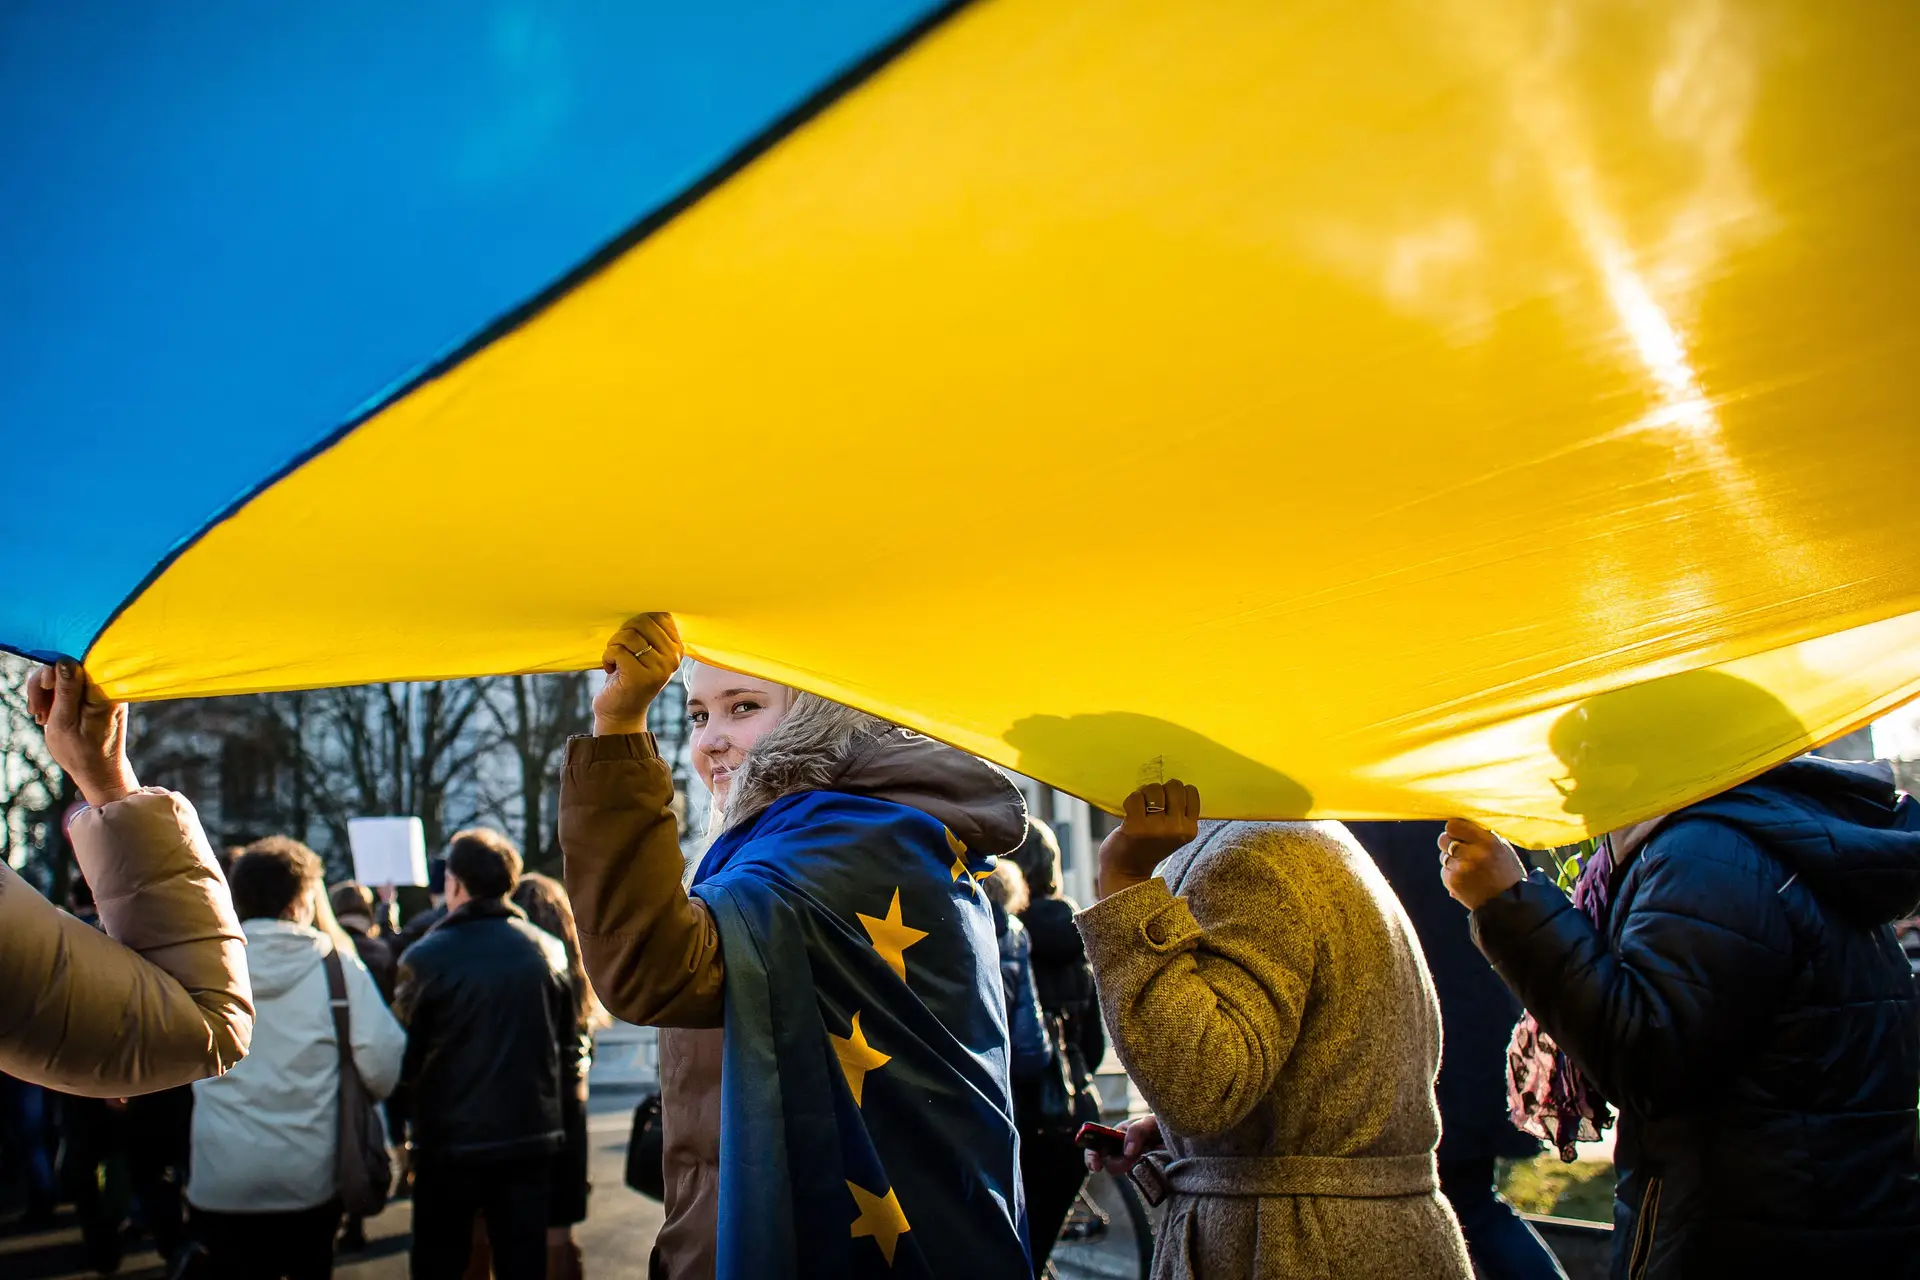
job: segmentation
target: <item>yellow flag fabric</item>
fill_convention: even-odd
[[[965,7],[854,90],[535,316],[393,403],[203,534],[116,617],[87,657],[113,693],[139,698],[586,667],[628,614],[671,609],[696,653],[872,710],[1114,809],[1137,782],[1177,776],[1200,785],[1211,816],[1475,817],[1535,845],[1608,829],[1718,790],[1920,693],[1920,504],[1913,500],[1920,261],[1920,8],[1826,3],[1201,2],[992,0]]]

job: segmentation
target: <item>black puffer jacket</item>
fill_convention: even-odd
[[[563,944],[530,923],[516,906],[495,899],[471,901],[446,917],[404,955],[400,966],[394,1012],[409,1031],[398,1104],[411,1124],[416,1163],[424,1169],[456,1160],[469,1163],[551,1155],[563,1145],[563,1091],[571,1078],[563,1055],[577,1054],[579,1033]]]
[[[1507,1049],[1520,1012],[1519,1003],[1472,942],[1467,910],[1449,896],[1436,868],[1437,839],[1445,827],[1441,822],[1350,822],[1345,824],[1389,882],[1413,926],[1425,956],[1441,1009],[1443,1054],[1435,1091],[1443,1125],[1437,1156],[1441,1164],[1533,1156],[1541,1144],[1512,1125],[1507,1096]]]
[[[1067,1040],[1078,1046],[1089,1073],[1099,1068],[1106,1051],[1104,1026],[1097,999],[1095,983],[1082,938],[1073,921],[1078,907],[1066,897],[1034,898],[1020,918],[1031,936],[1031,961],[1037,995],[1044,1015],[1062,1018]]]
[[[1673,816],[1617,870],[1606,938],[1545,879],[1525,881],[1472,913],[1476,940],[1503,977],[1620,1112],[1613,1277],[1778,1276],[1905,1276],[1920,1273],[1920,1160],[1916,1156],[1916,1100],[1920,1095],[1920,1014],[1912,978],[1888,922],[1912,912],[1920,898],[1920,807],[1897,793],[1885,765],[1845,764],[1805,757]]]

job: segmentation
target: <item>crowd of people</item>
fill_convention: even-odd
[[[144,1105],[192,1083],[179,1255],[214,1276],[324,1276],[343,1226],[344,1081],[387,1100],[388,1132],[409,1150],[416,1276],[580,1274],[570,1230],[586,1213],[585,1081],[600,1011],[659,1029],[664,1223],[647,1264],[651,1276],[1040,1275],[1089,1169],[1131,1179],[1160,1206],[1153,1276],[1558,1277],[1554,1256],[1494,1192],[1494,1161],[1595,1138],[1618,1118],[1615,1277],[1915,1272],[1920,1261],[1920,1002],[1889,924],[1920,904],[1920,811],[1882,766],[1804,759],[1600,840],[1569,895],[1476,823],[1204,822],[1201,791],[1172,779],[1139,787],[1100,848],[1095,903],[1064,899],[1057,842],[1004,773],[965,753],[812,694],[686,660],[670,616],[647,614],[611,638],[592,733],[568,744],[559,807],[566,886],[529,874],[498,832],[462,831],[446,850],[444,903],[403,931],[363,885],[323,887],[319,859],[295,840],[261,840],[220,869],[185,798],[139,787],[125,758],[125,718],[68,663],[35,679],[35,715],[89,805],[73,835],[101,928],[56,912],[0,867],[0,1071],[101,1104],[125,1127]],[[686,680],[694,765],[715,803],[697,865],[682,857],[671,773],[646,728],[649,706],[674,677]],[[1147,1104],[1117,1149],[1080,1149],[1079,1128],[1103,1110],[1092,1076],[1110,1048]],[[1554,735],[1578,791],[1612,778],[1572,713]]]
[[[390,898],[351,881],[325,886],[323,861],[300,841],[277,835],[216,855],[185,797],[139,786],[125,755],[125,713],[65,663],[36,680],[36,710],[55,758],[80,787],[88,805],[70,831],[81,875],[73,914],[59,913],[0,866],[0,1068],[6,1085],[8,1149],[25,1164],[29,1225],[48,1221],[57,1200],[75,1203],[90,1265],[109,1274],[119,1266],[126,1221],[135,1214],[175,1276],[215,1279],[330,1275],[337,1250],[365,1243],[362,1225],[341,1201],[343,1084],[385,1104],[385,1132],[408,1153],[403,1176],[413,1198],[412,1273],[423,1276],[579,1277],[583,1264],[571,1230],[588,1212],[586,1090],[595,1027],[606,1021],[586,976],[569,900],[559,881],[523,871],[519,851],[501,833],[480,827],[455,834],[445,852],[441,891],[425,928],[398,930]]]

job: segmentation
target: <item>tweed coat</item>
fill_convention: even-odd
[[[1457,1221],[1437,1190],[1434,1155],[1441,1129],[1433,1090],[1442,1046],[1437,998],[1411,925],[1381,874],[1345,829],[1335,822],[1205,824],[1200,838],[1165,862],[1159,877],[1112,895],[1077,917],[1094,968],[1104,1017],[1120,1058],[1162,1124],[1172,1190],[1152,1264],[1154,1280],[1266,1276],[1367,1277],[1398,1275],[1468,1280],[1472,1273]]]

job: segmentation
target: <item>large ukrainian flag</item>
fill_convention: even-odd
[[[23,653],[83,655],[116,694],[140,698],[587,666],[628,613],[670,608],[699,653],[863,706],[1112,806],[1142,777],[1185,775],[1219,815],[1478,815],[1523,838],[1556,839],[1674,806],[1872,717],[1920,689],[1920,503],[1913,497],[1920,330],[1920,8],[1810,0],[1296,0],[810,0],[809,4],[460,0],[147,6],[29,0],[0,10],[0,432],[16,470],[0,519],[0,643]]]

